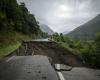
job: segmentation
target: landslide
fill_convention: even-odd
[[[39,55],[43,55],[48,57],[48,58],[52,64],[57,64],[57,63],[73,66],[83,66],[83,62],[82,59],[75,55],[73,53],[66,49],[62,47],[59,43],[53,42],[47,41],[49,42],[43,41],[24,41],[22,44],[22,46],[14,52],[12,54],[14,55],[15,54],[19,56],[26,56]]]

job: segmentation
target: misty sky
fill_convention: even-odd
[[[100,0],[17,0],[20,2],[25,2],[25,3],[27,7],[30,12],[31,13],[35,15],[37,20],[41,23],[50,26],[50,28],[57,32],[59,32],[70,31],[74,29],[80,25],[84,24],[85,23],[94,17],[98,14],[100,13]]]

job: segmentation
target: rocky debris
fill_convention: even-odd
[[[83,62],[82,59],[81,59],[77,56],[72,53],[68,50],[64,48],[59,44],[55,42],[51,41],[23,41],[21,46],[15,51],[12,53],[10,54],[21,56],[26,56],[41,55],[48,56],[51,62],[51,64],[63,64],[73,66],[83,66]]]
[[[62,64],[55,64],[54,68],[58,71],[71,71],[72,70],[72,66],[70,66]]]

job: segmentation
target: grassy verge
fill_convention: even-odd
[[[20,46],[22,41],[25,40],[30,40],[33,38],[31,36],[20,33],[14,32],[0,32],[0,58],[1,58],[9,54],[15,50]]]
[[[22,43],[17,42],[19,43],[14,44],[1,48],[0,49],[0,58],[1,58],[9,54],[18,48],[21,44]]]

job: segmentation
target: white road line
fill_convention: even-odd
[[[61,72],[57,72],[58,76],[59,76],[60,80],[65,80],[65,79],[62,73]],[[60,64],[57,64],[57,69],[60,70]]]
[[[5,61],[8,62],[14,58],[16,56],[13,56],[9,58]]]
[[[65,79],[62,73],[61,72],[57,72],[60,79],[61,80],[65,80]]]
[[[60,70],[60,64],[57,64],[57,70]]]

